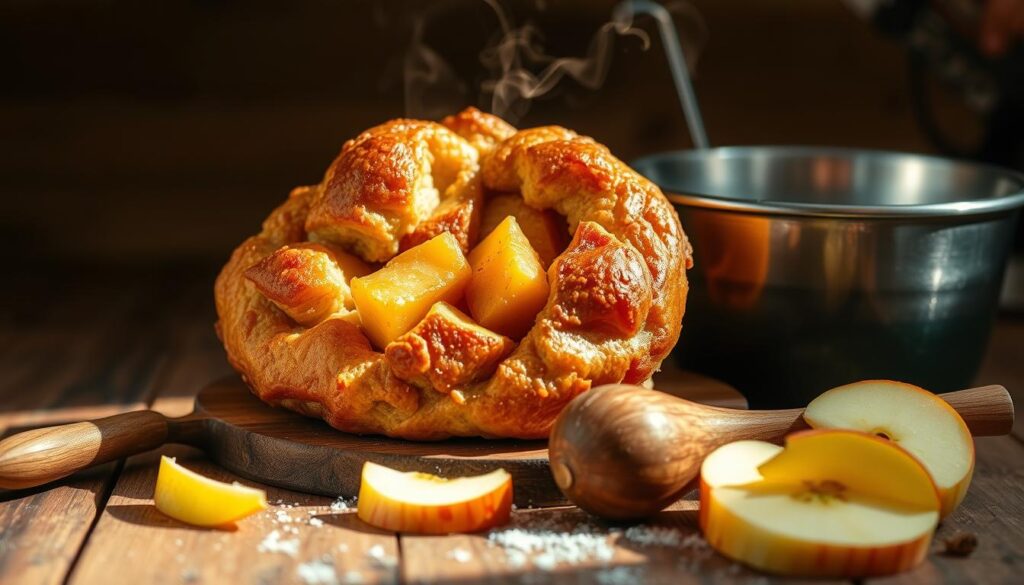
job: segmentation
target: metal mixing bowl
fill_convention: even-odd
[[[967,387],[975,374],[987,344],[1019,206],[1024,205],[1024,176],[1007,170],[927,156],[845,149],[794,147],[734,147],[658,154],[633,162],[633,166],[660,186],[674,203],[696,252],[682,338],[674,353],[684,366],[725,380],[744,392],[754,407],[801,406],[827,388],[865,378],[889,378],[916,383],[937,392]]]

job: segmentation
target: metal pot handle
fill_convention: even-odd
[[[671,15],[661,4],[648,0],[625,0],[616,6],[613,15],[616,21],[624,21],[638,14],[647,14],[655,19],[676,89],[694,146],[699,150],[709,149],[709,143],[680,42]]]

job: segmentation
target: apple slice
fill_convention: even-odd
[[[449,479],[418,472],[400,472],[368,461],[363,466],[357,513],[359,518],[368,524],[388,530],[432,534],[481,531],[506,523],[510,517],[512,501],[512,477],[502,468],[484,475]]]
[[[712,453],[702,465],[701,502],[702,528],[710,545],[726,556],[764,571],[791,576],[820,577],[858,577],[889,574],[905,570],[919,564],[926,554],[937,522],[940,503],[937,489],[922,464],[903,449],[886,440],[862,432],[846,430],[811,430],[788,436],[784,449],[752,440],[726,445]]]
[[[727,444],[717,449],[707,456],[702,464],[700,476],[700,501],[707,502],[712,495],[712,489],[717,487],[743,485],[759,481],[763,478],[757,468],[763,463],[774,457],[784,449],[780,446],[762,441],[744,440]],[[699,521],[700,528],[706,531],[709,506],[702,504],[700,508]]]
[[[919,459],[932,476],[939,489],[942,505],[941,516],[945,517],[955,509],[965,496],[972,477],[975,460],[974,446],[971,434],[962,418],[948,403],[930,392],[913,385],[885,380],[869,380],[838,387],[822,394],[809,404],[804,415],[806,422],[814,428],[842,428],[858,430],[886,438],[898,444]]]
[[[265,491],[237,484],[229,484],[212,480],[178,465],[174,459],[162,455],[154,495],[155,507],[161,512],[179,521],[202,527],[215,527],[229,524],[267,507]]]

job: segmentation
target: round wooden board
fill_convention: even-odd
[[[455,439],[439,442],[413,442],[374,436],[360,436],[337,431],[321,421],[269,406],[258,400],[239,378],[228,378],[212,384],[201,391],[196,399],[194,416],[202,425],[200,446],[218,463],[234,473],[253,480],[289,489],[333,497],[358,495],[361,467],[366,460],[405,471],[420,471],[447,476],[476,475],[501,467],[513,474],[515,501],[518,506],[545,506],[563,504],[567,502],[552,480],[548,466],[546,441],[467,439]],[[703,403],[742,408],[747,404],[736,390],[718,381],[692,373],[668,370],[655,377],[656,388]]]

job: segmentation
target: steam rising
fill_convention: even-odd
[[[632,27],[632,21],[612,21],[602,25],[591,39],[586,58],[571,57],[555,58],[546,55],[540,43],[539,31],[529,23],[517,28],[513,27],[497,0],[483,0],[495,11],[503,35],[497,43],[484,49],[480,56],[481,62],[490,69],[499,73],[498,78],[485,81],[482,86],[483,93],[491,95],[491,112],[513,123],[526,113],[531,101],[549,92],[566,74],[591,91],[598,89],[605,81],[611,58],[611,51],[616,36],[634,36],[640,39],[645,51],[651,43],[645,32]],[[539,74],[534,74],[529,68],[544,65]]]
[[[458,76],[450,65],[435,51],[423,42],[425,18],[421,18],[414,23],[413,34],[411,45],[405,56],[403,67],[404,102],[406,106],[406,116],[423,119],[438,119],[453,112],[459,105],[464,104],[467,91],[466,85]]]
[[[644,31],[634,28],[631,21],[613,20],[601,26],[592,37],[585,57],[557,57],[546,54],[542,45],[540,30],[528,23],[518,27],[512,22],[498,0],[482,0],[494,11],[501,33],[479,53],[480,63],[488,70],[489,76],[480,85],[481,95],[490,97],[490,111],[514,124],[528,111],[531,101],[549,93],[566,75],[592,91],[600,88],[606,78],[616,38],[620,36],[638,37],[645,51],[649,45],[649,39]],[[435,119],[466,105],[467,85],[445,59],[423,41],[427,19],[425,14],[414,23],[412,41],[403,61],[403,74],[406,114],[412,117]]]

